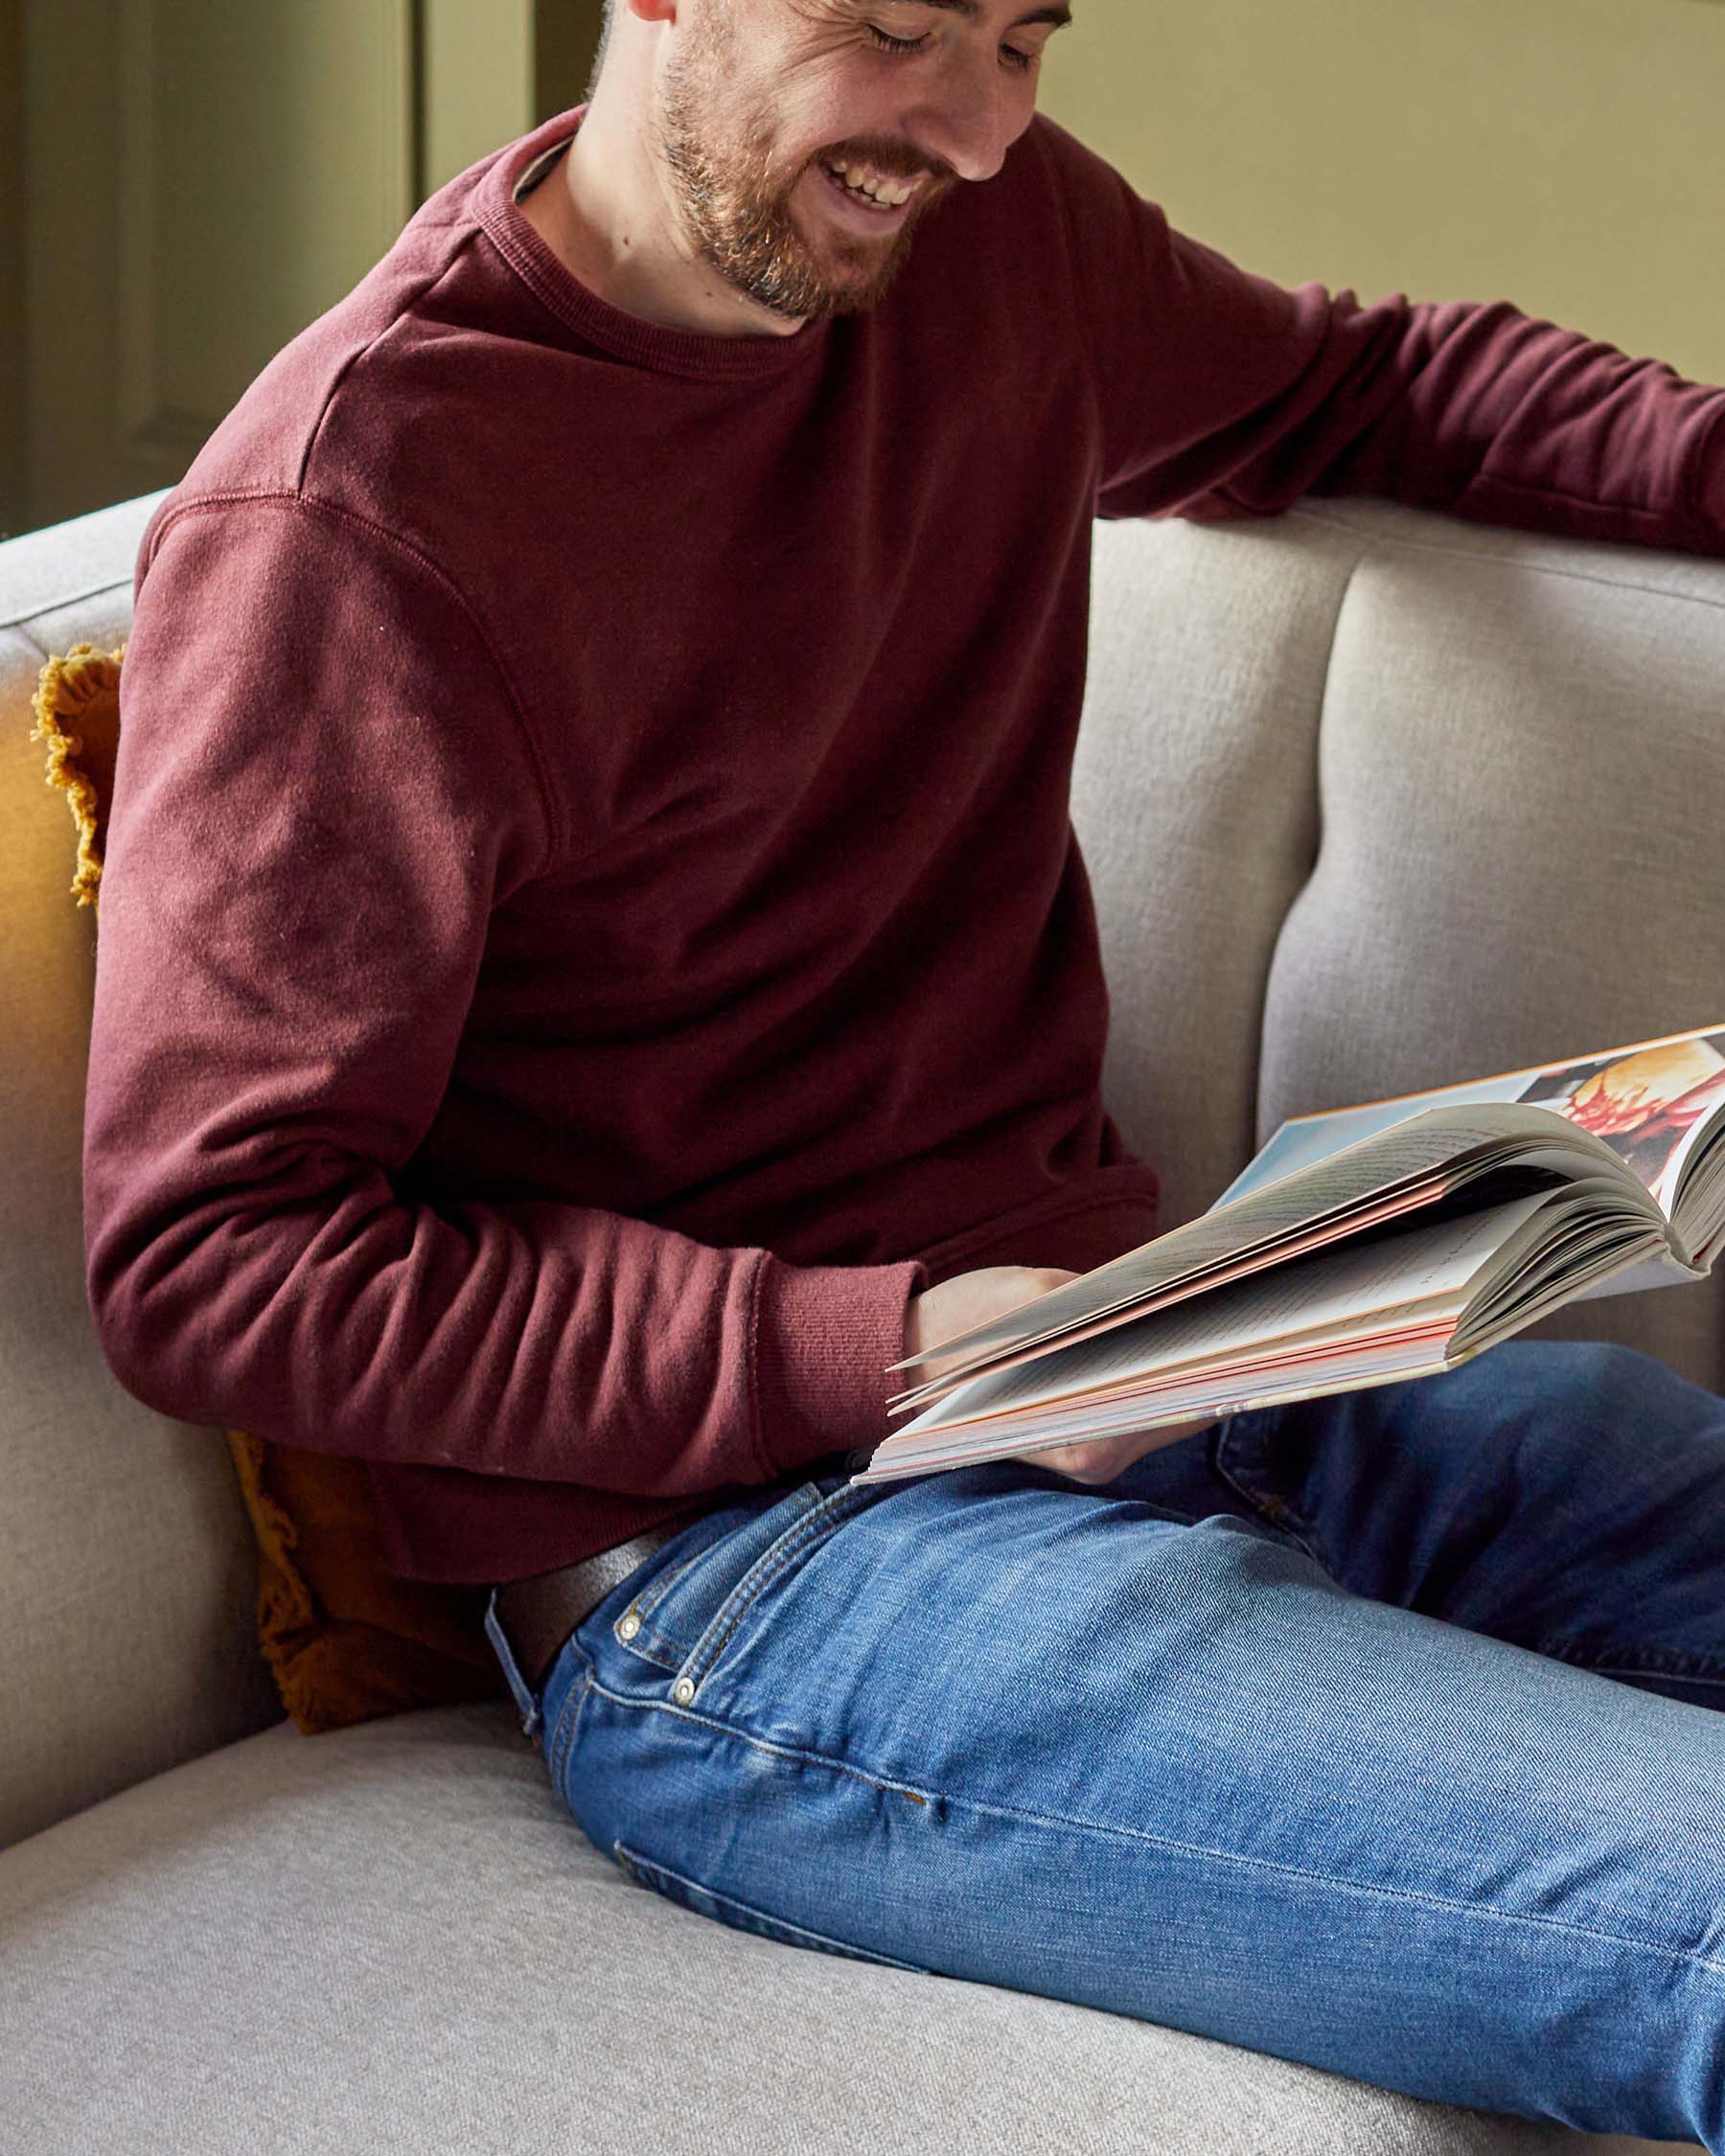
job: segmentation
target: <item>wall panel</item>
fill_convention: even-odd
[[[1054,35],[1043,78],[1043,107],[1115,163],[1184,230],[1283,285],[1317,280],[1368,301],[1400,289],[1416,299],[1502,300],[1709,381],[1725,382],[1725,282],[1718,273],[1720,204],[1725,203],[1725,3],[1701,0],[1073,0],[1074,26]]]
[[[174,480],[206,434],[277,348],[354,284],[389,244],[413,207],[413,6],[404,0],[25,0],[25,163],[29,192],[26,287],[27,506],[31,522],[43,523]]]

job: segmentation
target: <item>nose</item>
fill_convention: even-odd
[[[906,118],[903,132],[966,181],[987,180],[999,172],[1008,149],[1029,124],[1030,111],[1024,110],[990,44],[978,52],[969,49],[954,49],[939,72],[927,79],[927,95]]]

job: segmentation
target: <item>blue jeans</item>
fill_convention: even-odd
[[[1510,1342],[1441,1377],[1242,1415],[1145,1457],[1102,1489],[1018,1461],[859,1488],[838,1474],[750,1491],[689,1525],[604,1600],[568,1641],[535,1699],[492,1630],[562,1798],[590,1840],[642,1884],[715,1919],[806,1948],[1046,1994],[1190,2030],[1432,2099],[1725,2149],[1725,1403],[1645,1356],[1607,1346]]]

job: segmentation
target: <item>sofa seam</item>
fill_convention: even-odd
[[[1311,798],[1314,825],[1313,841],[1301,876],[1281,913],[1268,950],[1260,991],[1254,999],[1254,1016],[1250,1067],[1253,1073],[1252,1115],[1254,1135],[1263,1089],[1268,994],[1283,937],[1293,913],[1315,881],[1322,859],[1329,819],[1323,779],[1323,747],[1330,689],[1335,672],[1341,622],[1363,567],[1375,551],[1373,539],[1345,524],[1328,523],[1327,530],[1352,530],[1359,546],[1339,594],[1324,643],[1322,674],[1318,688],[1311,770]]]
[[[37,649],[46,654],[46,648],[27,625],[39,619],[42,614],[83,605],[111,594],[127,590],[132,583],[128,574],[33,608],[27,611],[0,620],[0,631],[15,630],[28,636]]]
[[[1348,534],[1363,542],[1366,552],[1398,549],[1528,570],[1539,575],[1617,591],[1654,595],[1716,610],[1725,610],[1725,601],[1658,583],[1613,578],[1488,549],[1391,533],[1368,533],[1346,517],[1327,516],[1309,508],[1303,501],[1284,514],[1329,532]],[[1641,548],[1634,542],[1610,542],[1574,539],[1560,535],[1527,533],[1514,526],[1489,525],[1491,529],[1549,545],[1580,545],[1608,546],[1622,552],[1653,554],[1680,549]],[[1441,512],[1422,511],[1460,524],[1468,521]]]
[[[0,630],[14,631],[22,637],[45,665],[51,663],[53,655],[42,641],[32,630],[25,627],[21,618],[18,622],[0,624]]]

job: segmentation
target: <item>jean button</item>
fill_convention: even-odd
[[[616,1628],[617,1637],[624,1641],[633,1639],[641,1628],[641,1618],[637,1613],[630,1611],[618,1622]]]
[[[679,1704],[687,1705],[695,1697],[696,1686],[693,1680],[685,1676],[678,1679],[673,1687],[672,1697]]]

